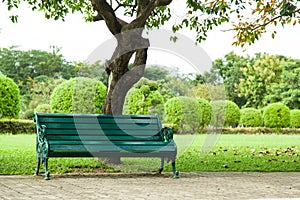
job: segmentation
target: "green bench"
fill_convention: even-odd
[[[39,175],[40,164],[44,162],[45,174],[45,179],[49,181],[50,177],[48,169],[48,158],[53,157],[104,157],[108,158],[125,157],[156,157],[161,158],[161,165],[158,170],[158,174],[162,172],[165,159],[172,162],[174,178],[178,178],[178,172],[175,166],[175,162],[177,151],[176,145],[173,139],[172,128],[163,128],[158,116],[156,115],[115,115],[93,114],[55,114],[35,113],[34,119],[36,123],[37,133],[36,141],[37,167],[35,171],[35,175]]]

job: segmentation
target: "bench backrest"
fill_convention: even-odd
[[[46,126],[46,132],[45,136],[48,141],[71,141],[75,144],[81,143],[85,141],[109,141],[113,142],[124,141],[161,141],[163,140],[160,134],[160,131],[162,127],[159,117],[156,115],[115,115],[93,114],[53,114],[35,113],[35,120],[38,127]]]

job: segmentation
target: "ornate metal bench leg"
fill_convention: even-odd
[[[175,179],[179,178],[179,173],[176,169],[175,161],[176,160],[172,161],[173,174],[174,174],[173,178]]]
[[[161,161],[161,165],[158,170],[158,174],[161,174],[162,170],[163,172],[164,164],[164,159],[162,156]]]
[[[50,174],[48,170],[48,158],[45,158],[44,161],[45,174],[45,178],[43,179],[47,180],[50,180]]]
[[[34,176],[38,176],[40,167],[41,159],[39,158],[37,158],[37,168],[35,170]]]

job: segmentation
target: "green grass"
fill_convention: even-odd
[[[300,135],[284,135],[273,134],[269,135],[226,135],[214,136],[200,135],[195,138],[192,144],[178,159],[178,168],[184,168],[185,171],[262,171],[266,172],[277,171],[300,171]],[[217,139],[219,140],[214,147],[203,152],[204,146],[212,142]]]
[[[300,171],[300,135],[287,135],[277,134],[255,135],[213,135],[176,135],[175,140],[178,146],[177,167],[179,171],[189,172],[208,171],[262,171],[266,172],[275,171]],[[0,135],[0,174],[33,174],[36,165],[35,146],[35,135]],[[160,164],[160,159],[138,158],[122,158],[122,165],[113,167],[98,162],[97,158],[49,158],[49,167],[50,173],[63,173],[74,172],[78,173],[87,172],[114,172],[118,171],[127,172],[151,172],[156,170]],[[170,164],[166,164],[165,171],[172,171]]]

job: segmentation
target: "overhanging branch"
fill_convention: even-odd
[[[265,27],[271,23],[282,17],[285,17],[281,15],[277,15],[279,16],[274,17],[268,21],[262,24],[259,24],[249,29],[250,31],[254,31],[262,27]],[[245,30],[249,28],[245,27],[247,28],[238,28],[240,27],[237,28],[222,30],[224,32],[230,31],[241,30]],[[291,13],[298,13],[300,12],[300,8],[298,9],[297,9]]]

